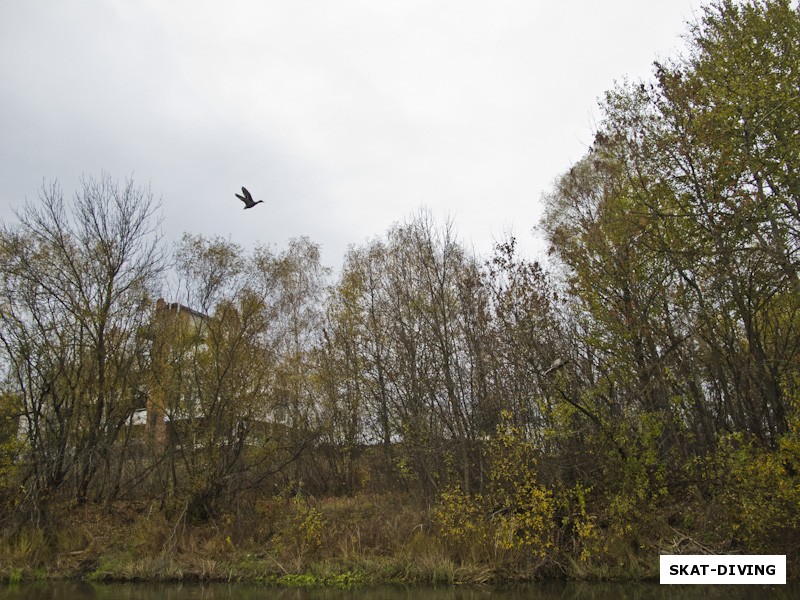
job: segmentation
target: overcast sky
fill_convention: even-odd
[[[165,238],[179,239],[183,231],[228,237],[248,247],[260,241],[281,250],[289,238],[306,235],[322,245],[324,263],[339,268],[346,247],[383,234],[392,223],[404,220],[424,205],[440,220],[451,216],[461,238],[479,254],[489,254],[494,241],[513,231],[528,254],[541,252],[531,232],[541,213],[541,196],[561,172],[583,155],[592,140],[598,99],[616,80],[650,78],[652,60],[674,56],[683,48],[681,36],[703,6],[698,0],[617,0],[365,1],[1,0],[0,5],[0,219],[13,220],[12,209],[36,198],[43,179],[58,179],[66,193],[72,194],[81,175],[98,176],[103,170],[119,180],[131,175],[162,199]],[[263,203],[248,212],[234,195],[243,184]]]

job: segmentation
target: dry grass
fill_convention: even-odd
[[[484,553],[454,552],[431,528],[428,508],[399,495],[361,495],[350,498],[273,497],[259,500],[250,510],[236,510],[203,524],[189,524],[179,510],[168,517],[150,505],[118,505],[111,512],[100,506],[62,507],[56,522],[60,525],[47,535],[38,530],[25,531],[0,543],[0,576],[7,580],[47,577],[85,578],[99,580],[150,580],[257,581],[281,585],[351,585],[355,583],[483,583],[527,579],[538,574],[556,574],[560,571],[503,556],[487,559]],[[564,566],[575,577],[620,576],[619,570],[600,563],[592,564],[573,562]]]

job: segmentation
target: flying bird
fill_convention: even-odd
[[[570,362],[569,359],[564,359],[559,357],[555,359],[549,368],[545,371],[543,373],[545,376],[563,367]]]
[[[245,187],[241,187],[244,196],[237,193],[235,194],[239,199],[243,201],[245,205],[244,209],[248,209],[253,207],[257,204],[263,202],[263,200],[254,201],[249,191]]]

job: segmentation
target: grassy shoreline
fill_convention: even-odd
[[[0,541],[0,582],[55,579],[102,581],[192,581],[257,583],[276,586],[323,586],[342,587],[383,584],[486,584],[513,583],[552,578],[639,580],[656,578],[658,562],[636,557],[624,568],[608,570],[562,555],[558,561],[531,553],[530,559],[509,561],[508,556],[488,556],[469,546],[448,547],[431,523],[430,508],[407,497],[389,495],[319,500],[274,498],[236,514],[225,514],[210,523],[191,524],[179,513],[169,518],[149,504],[123,503],[111,507],[92,505],[80,507],[65,505],[54,508],[49,516],[49,527],[26,527]]]
[[[189,523],[183,510],[168,511],[149,502],[77,506],[66,504],[50,507],[46,526],[22,527],[0,539],[0,581],[7,583],[35,580],[77,580],[103,582],[241,582],[286,587],[348,587],[390,584],[511,584],[558,579],[581,581],[657,581],[660,553],[731,553],[731,549],[713,541],[712,518],[689,534],[678,532],[663,515],[655,515],[624,537],[593,530],[591,552],[576,544],[574,538],[558,537],[558,530],[540,546],[507,547],[476,529],[464,528],[457,542],[439,520],[443,508],[404,494],[365,495],[351,497],[315,498],[278,496],[237,507],[203,523]],[[798,571],[797,557],[787,554],[789,579]],[[452,514],[466,514],[464,505],[456,504]]]

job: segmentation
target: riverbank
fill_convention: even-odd
[[[343,587],[392,583],[413,584],[494,584],[549,579],[640,581],[657,579],[659,549],[668,550],[664,539],[610,547],[591,556],[565,544],[557,548],[550,539],[543,547],[512,550],[497,545],[489,549],[474,538],[470,544],[453,545],[443,533],[440,520],[441,504],[429,506],[409,496],[392,494],[318,500],[307,497],[274,497],[247,507],[231,507],[231,511],[202,524],[191,524],[180,511],[169,516],[148,503],[119,503],[110,507],[91,505],[80,507],[64,505],[52,509],[49,527],[25,528],[5,540],[0,551],[0,576],[5,582],[52,579],[76,579],[94,581],[227,581],[260,583],[279,586],[320,586]],[[680,536],[680,552],[703,552],[703,548],[692,549],[693,540]]]
[[[498,553],[494,560],[487,560],[477,549],[471,553],[448,547],[432,521],[430,508],[412,498],[399,495],[363,496],[352,498],[315,499],[277,497],[256,503],[249,513],[241,507],[203,524],[192,524],[179,512],[168,517],[154,506],[144,503],[116,504],[110,508],[90,505],[82,507],[63,505],[52,509],[49,528],[24,528],[4,541],[0,554],[0,577],[6,581],[59,578],[104,581],[238,581],[290,586],[320,585],[333,586],[392,583],[494,583],[581,575],[567,566],[531,553],[530,561],[512,561]],[[656,571],[646,569],[642,560],[629,573],[631,580],[656,576]]]

